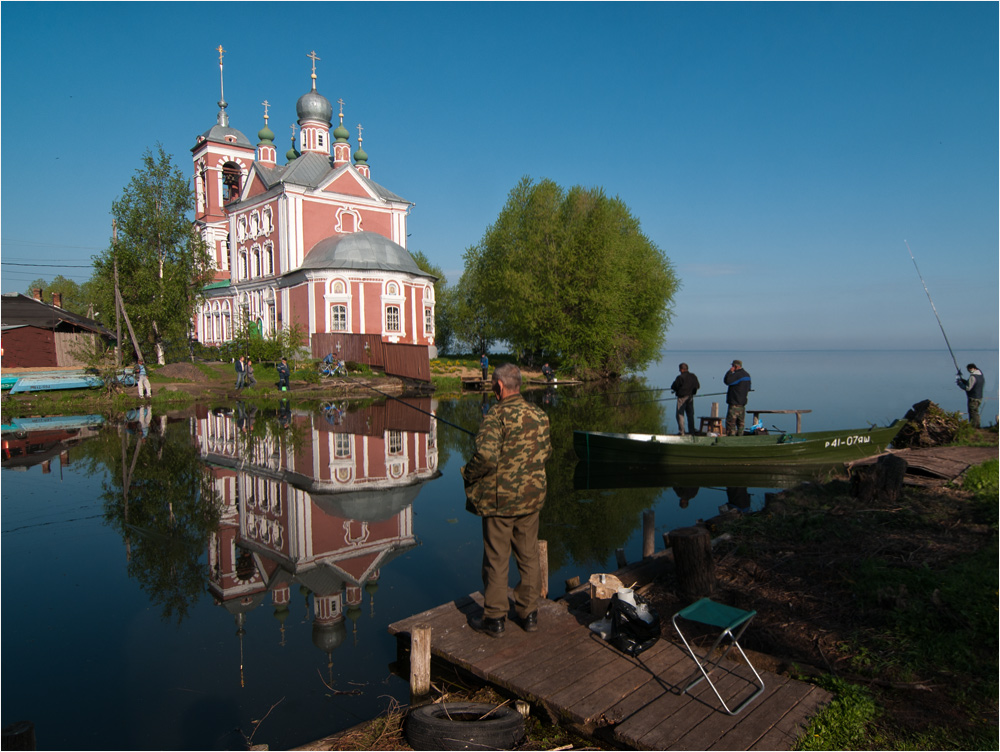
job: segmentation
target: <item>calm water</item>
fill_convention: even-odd
[[[481,588],[479,520],[466,512],[459,469],[469,451],[466,433],[393,401],[387,405],[342,405],[345,411],[296,409],[279,412],[200,408],[187,416],[133,413],[125,424],[99,427],[94,419],[30,434],[26,441],[5,432],[2,480],[2,724],[33,720],[40,749],[244,749],[246,736],[277,749],[300,745],[367,719],[407,696],[407,683],[389,672],[396,650],[386,624]],[[750,408],[811,410],[803,429],[847,428],[892,421],[921,399],[932,399],[947,410],[965,410],[948,352],[672,352],[638,384],[532,393],[552,419],[555,453],[549,465],[550,497],[543,516],[543,537],[549,541],[552,593],[562,593],[565,578],[615,569],[615,548],[624,548],[630,561],[641,555],[641,511],[655,509],[658,534],[715,514],[721,504],[758,509],[767,489],[724,485],[729,479],[686,480],[675,488],[582,488],[571,446],[572,428],[674,430],[673,404],[649,389],[670,384],[682,359],[700,378],[704,395],[723,391],[721,379],[732,357],[741,357],[754,382]],[[474,432],[483,411],[481,397],[455,401],[417,401],[412,405]],[[960,364],[976,361],[989,381],[983,417],[996,415],[997,352],[956,352]],[[708,415],[710,402],[723,398],[706,396],[697,401],[697,415]],[[778,427],[792,429],[794,417],[775,416]]]

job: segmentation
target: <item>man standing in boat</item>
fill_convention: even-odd
[[[549,418],[541,409],[526,402],[521,394],[521,373],[515,365],[506,363],[496,367],[492,377],[492,389],[499,401],[484,417],[474,441],[475,452],[461,471],[464,480],[468,511],[482,517],[483,543],[482,575],[484,584],[484,613],[470,620],[472,628],[493,637],[502,637],[508,612],[508,571],[511,552],[515,557],[520,579],[514,590],[514,606],[522,627],[527,633],[538,630],[538,602],[541,595],[541,572],[538,542],[540,512],[546,499],[547,485],[545,463],[551,454]]]
[[[731,367],[724,377],[724,382],[728,387],[726,399],[728,407],[726,421],[726,436],[738,436],[744,433],[746,406],[751,385],[750,375],[744,370],[741,360],[733,360]]]
[[[983,398],[984,384],[984,376],[974,363],[970,363],[966,366],[969,373],[969,379],[958,378],[957,383],[967,394],[968,419],[971,425],[976,428],[980,428],[980,417],[979,410]]]
[[[680,372],[670,387],[677,397],[675,417],[677,421],[679,434],[685,436],[685,413],[687,417],[687,426],[689,434],[695,432],[695,413],[693,403],[693,398],[700,386],[697,376],[690,372],[688,364],[682,362],[679,366]]]

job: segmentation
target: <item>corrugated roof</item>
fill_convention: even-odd
[[[62,324],[95,332],[108,337],[114,338],[114,334],[93,320],[18,293],[4,293],[0,298],[0,318],[5,329],[20,326],[33,326],[46,329],[57,329]]]

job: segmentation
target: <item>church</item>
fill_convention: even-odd
[[[321,358],[329,353],[394,375],[429,381],[429,359],[434,343],[434,276],[420,270],[406,249],[407,216],[413,204],[373,181],[367,155],[362,146],[362,127],[358,125],[358,148],[351,155],[350,134],[343,124],[343,100],[339,100],[339,124],[332,130],[333,104],[317,91],[316,54],[312,53],[311,87],[296,103],[298,132],[279,166],[274,134],[268,126],[268,103],[264,100],[264,127],[258,132],[256,148],[242,132],[230,126],[223,90],[216,124],[197,137],[192,153],[194,173],[195,225],[212,253],[216,274],[193,321],[197,340],[206,345],[219,345],[247,329],[264,336],[297,324],[307,335],[312,357]],[[220,82],[223,50],[219,46]]]

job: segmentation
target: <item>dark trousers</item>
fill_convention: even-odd
[[[515,611],[521,619],[536,610],[541,591],[541,571],[539,557],[538,537],[540,512],[535,512],[527,515],[515,517],[482,517],[484,549],[482,569],[484,588],[484,617],[496,619],[507,617],[508,611],[508,579],[510,555],[513,551],[520,578],[514,590]]]
[[[675,414],[678,425],[678,432],[682,435],[686,433],[693,434],[695,431],[695,414],[693,402],[693,396],[677,397],[676,410]],[[687,430],[685,430],[685,414],[687,418]]]

